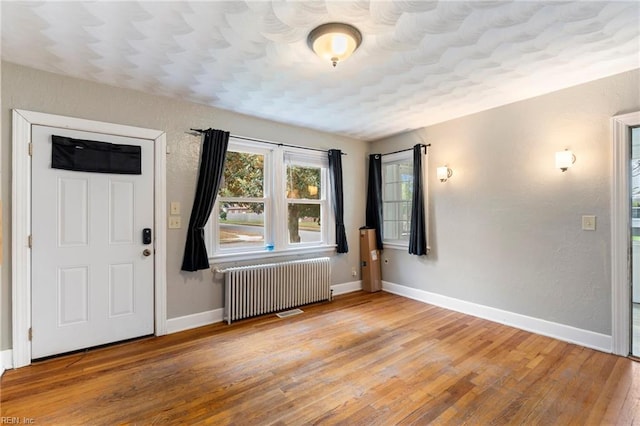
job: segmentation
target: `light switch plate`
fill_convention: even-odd
[[[583,215],[582,218],[582,230],[587,230],[594,231],[596,228],[596,216],[592,215]]]
[[[179,202],[171,202],[170,205],[170,215],[180,215],[180,207],[181,207]]]
[[[179,216],[170,216],[169,219],[169,229],[177,229],[181,228],[181,217]]]

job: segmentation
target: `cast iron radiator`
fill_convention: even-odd
[[[225,319],[229,325],[232,321],[268,313],[275,312],[307,304],[331,299],[330,278],[330,261],[328,257],[228,268],[224,270],[225,274]]]

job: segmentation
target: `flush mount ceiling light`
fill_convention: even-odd
[[[312,30],[307,37],[307,43],[310,49],[314,51],[321,58],[332,62],[334,67],[340,62],[345,60],[358,48],[362,41],[362,35],[358,29],[348,24],[335,22],[321,25]]]

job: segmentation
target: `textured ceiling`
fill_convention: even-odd
[[[554,1],[370,1],[94,2],[2,2],[2,58],[8,61],[74,77],[202,103],[245,114],[368,140],[391,135],[640,67],[640,2]],[[364,42],[354,55],[335,69],[315,56],[306,46],[306,36],[316,25],[332,21],[348,22],[361,30]]]

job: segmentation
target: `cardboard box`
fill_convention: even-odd
[[[375,229],[360,229],[360,258],[361,264],[362,286],[364,291],[375,292],[382,290],[380,257],[380,253],[377,249],[375,231]]]

